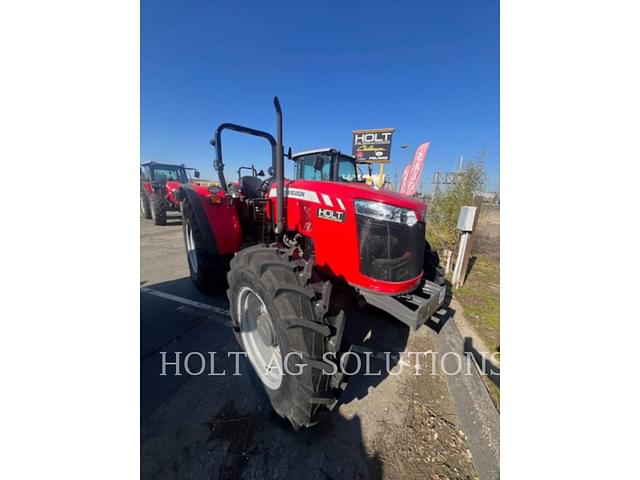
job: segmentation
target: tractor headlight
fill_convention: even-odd
[[[412,226],[416,224],[418,220],[415,211],[398,207],[383,203],[363,200],[355,200],[355,210],[357,214],[384,221],[389,221]]]

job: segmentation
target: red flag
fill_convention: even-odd
[[[399,192],[402,193],[406,190],[407,182],[411,165],[407,165],[404,169],[403,173],[400,187]]]
[[[420,145],[416,150],[408,175],[405,188],[400,192],[410,196],[415,194],[419,185],[427,152],[431,142],[427,142]]]

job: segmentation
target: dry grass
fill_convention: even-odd
[[[473,264],[466,281],[462,287],[454,291],[455,296],[464,308],[465,316],[472,324],[489,348],[495,351],[499,351],[500,341],[500,281],[499,264],[486,255],[478,254]]]

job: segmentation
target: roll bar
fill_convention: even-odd
[[[224,165],[223,160],[221,135],[224,130],[231,130],[263,138],[267,140],[270,143],[272,151],[272,164],[275,168],[276,152],[276,142],[271,134],[258,130],[231,123],[223,123],[216,129],[214,138],[209,142],[215,149],[216,153],[216,157],[214,161],[214,169],[217,171],[221,188],[226,192],[228,188],[224,174]]]
[[[284,230],[284,156],[282,124],[282,111],[277,95],[274,99],[274,105],[276,112],[276,118],[277,140],[269,133],[240,125],[231,123],[224,123],[216,128],[214,138],[209,143],[215,148],[216,154],[214,162],[214,168],[218,174],[220,185],[224,192],[227,192],[228,188],[224,174],[224,165],[223,160],[221,135],[224,130],[231,130],[246,134],[263,138],[267,140],[271,146],[272,154],[272,166],[275,170],[277,187],[276,235],[279,240]]]

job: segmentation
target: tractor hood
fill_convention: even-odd
[[[179,203],[176,197],[176,193],[182,185],[179,181],[166,181],[166,191],[167,199],[175,206]]]
[[[316,265],[358,288],[387,295],[395,295],[413,291],[421,279],[423,260],[426,204],[405,195],[373,188],[360,183],[344,183],[309,180],[285,181],[286,211],[287,230],[298,232],[313,241]],[[414,212],[418,223],[391,222],[376,220],[371,216],[356,213],[355,203],[358,200],[381,203]],[[272,184],[268,195],[272,201],[271,212],[277,203],[277,188]]]
[[[330,208],[335,207],[341,210],[351,210],[354,200],[359,199],[379,202],[415,211],[419,219],[424,220],[427,208],[426,203],[405,195],[384,190],[377,190],[365,184],[355,183],[345,183],[305,180],[284,181],[290,197],[295,191],[297,195],[306,195],[315,200],[315,196],[309,192],[315,192],[318,202]],[[275,194],[275,188],[273,188],[270,196]]]

